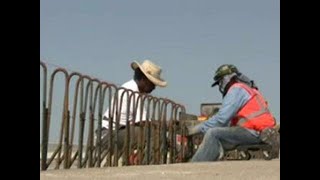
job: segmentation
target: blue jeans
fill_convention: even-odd
[[[246,129],[241,127],[236,126],[238,127],[218,127],[209,129],[205,134],[201,144],[200,145],[197,151],[194,155],[191,160],[191,162],[210,161],[214,161],[218,160],[220,153],[220,149],[223,149],[224,151],[229,150],[235,149],[237,145],[247,145],[260,143],[261,141],[259,137],[255,136],[250,132]]]

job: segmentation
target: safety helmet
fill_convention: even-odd
[[[213,87],[218,84],[221,79],[226,75],[234,73],[239,73],[239,72],[236,66],[235,66],[231,64],[223,64],[225,65],[221,65],[216,71],[213,79],[214,79],[215,82],[213,83],[211,87]]]

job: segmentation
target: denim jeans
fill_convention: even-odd
[[[218,127],[209,129],[205,134],[201,144],[200,145],[197,151],[194,155],[191,160],[191,162],[210,161],[214,161],[218,160],[220,154],[222,149],[225,151],[234,149],[239,145],[247,145],[260,143],[261,141],[259,137],[255,136],[250,132],[246,129],[241,127],[236,126],[238,127]]]

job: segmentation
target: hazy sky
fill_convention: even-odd
[[[134,60],[141,62],[145,59],[150,59],[162,67],[163,77],[168,83],[167,88],[157,88],[152,94],[159,97],[166,97],[186,106],[187,112],[200,115],[200,103],[221,102],[221,95],[217,88],[210,88],[214,72],[220,64],[231,63],[237,66],[239,70],[254,80],[269,103],[271,110],[279,121],[280,115],[280,0],[153,0],[97,0],[93,1],[85,0],[41,0],[40,13],[40,60],[89,75],[108,82],[120,85],[132,78],[133,72],[130,67],[130,63]]]

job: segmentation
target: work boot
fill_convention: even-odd
[[[272,157],[274,158],[278,157],[279,153],[280,143],[280,136],[276,129],[272,128],[267,128],[263,130],[260,135],[260,139],[263,140],[261,141],[271,146],[272,149],[270,153],[271,153]]]
[[[272,145],[276,139],[277,132],[276,131],[274,128],[267,128],[263,130],[260,135],[260,138],[264,143]]]

